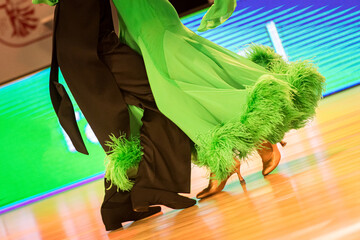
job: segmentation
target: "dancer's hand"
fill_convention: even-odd
[[[203,18],[199,27],[199,28],[196,30],[201,32],[206,31],[210,29],[213,29],[220,25],[224,22],[231,16],[235,9],[236,5],[236,0],[215,0],[214,3],[209,9]]]
[[[57,4],[58,2],[58,0],[32,0],[32,3],[35,4],[46,4],[50,6],[53,6]]]

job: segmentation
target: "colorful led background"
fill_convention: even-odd
[[[17,201],[61,187],[68,184],[102,172],[104,168],[104,159],[105,155],[92,134],[86,121],[77,107],[75,108],[79,127],[86,142],[90,155],[86,156],[75,152],[59,124],[49,98],[48,88],[49,68],[40,72],[5,86],[0,89],[0,158],[0,211],[2,206],[11,204]]]
[[[89,156],[84,155],[74,152],[58,123],[52,108],[48,93],[48,81],[49,69],[40,72],[4,86],[0,87],[0,177],[0,213],[8,209],[31,199],[32,195],[40,198],[45,193],[49,195],[53,191],[57,192],[66,186],[73,183],[77,184],[83,180],[101,178],[104,168],[103,162],[105,155],[93,135],[89,126],[76,105],[78,122],[90,154]],[[238,53],[248,44],[252,42],[272,46],[272,42],[265,26],[269,21],[274,21],[284,49],[290,61],[301,59],[311,59],[318,64],[320,72],[327,78],[327,95],[355,85],[360,84],[360,7],[356,1],[286,1],[282,0],[272,1],[259,0],[255,1],[239,1],[234,16],[217,29],[199,34],[218,44]],[[195,32],[205,11],[204,10],[182,18],[183,23]]]
[[[359,2],[354,0],[338,1],[320,1],[311,0],[296,1],[292,0],[260,1],[244,1],[239,1],[235,12],[230,19],[221,26],[208,32],[198,34],[224,47],[236,52],[241,51],[247,44],[254,43],[273,46],[265,25],[271,21],[275,22],[281,41],[290,61],[302,59],[311,59],[318,64],[320,71],[327,79],[327,90],[325,96],[360,83],[360,9]],[[203,14],[195,13],[182,19],[183,23],[195,32]]]

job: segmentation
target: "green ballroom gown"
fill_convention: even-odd
[[[120,40],[128,45],[143,56],[150,85],[157,105],[160,111],[186,133],[194,143],[193,162],[199,166],[204,166],[220,180],[225,179],[234,167],[234,155],[244,160],[266,140],[275,143],[280,142],[288,130],[302,128],[315,113],[315,109],[324,89],[325,79],[310,61],[286,62],[269,47],[256,45],[248,47],[246,58],[241,56],[210,41],[194,33],[182,24],[176,11],[167,0],[113,0],[118,12],[120,31]],[[141,159],[141,149],[137,137],[141,123],[142,110],[130,105],[133,138],[127,139],[123,136],[118,139],[112,138],[113,142],[109,144],[113,150],[109,157],[106,176],[121,188],[129,183],[124,184],[126,172],[135,167]],[[236,0],[216,0],[202,20],[199,30],[204,31],[216,27],[230,17],[236,6]],[[123,163],[124,158],[131,162]]]
[[[286,62],[269,47],[252,45],[247,52],[247,57],[243,57],[212,42],[194,33],[182,24],[175,10],[167,0],[113,0],[118,12],[120,27],[120,39],[142,55],[144,60],[151,88],[159,110],[185,132],[195,144],[193,162],[199,166],[205,166],[219,179],[225,179],[232,170],[234,165],[233,157],[237,155],[241,159],[245,159],[265,140],[275,143],[281,141],[287,131],[303,127],[315,113],[315,109],[324,89],[325,79],[309,61],[302,61],[291,63]],[[216,27],[226,20],[235,9],[236,0],[217,0],[204,17],[199,29],[202,31]],[[111,166],[107,173],[109,177],[116,174],[110,174]],[[121,157],[113,160],[121,162]],[[116,143],[113,150],[116,154]]]

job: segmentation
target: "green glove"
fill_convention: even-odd
[[[196,30],[201,32],[206,31],[210,29],[213,29],[220,25],[224,22],[231,16],[235,9],[236,5],[236,0],[215,0],[214,3],[209,9],[203,18],[199,27],[199,28]]]
[[[53,6],[57,4],[58,2],[58,0],[32,0],[32,3],[35,4],[39,4],[43,3],[41,4],[46,4],[50,6]]]

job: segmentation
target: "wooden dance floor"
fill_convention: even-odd
[[[103,196],[103,181],[97,181],[7,213],[0,216],[0,239],[167,239],[282,239],[286,240],[299,239],[315,239],[319,240],[340,239],[360,239],[360,87],[355,87],[322,100],[316,118],[303,129],[288,133],[285,139],[288,143],[285,148],[280,149],[283,157],[277,169],[270,175],[264,178],[261,173],[261,161],[255,155],[248,164],[242,165],[241,171],[247,183],[243,188],[238,182],[236,176],[232,177],[222,193],[199,202],[196,206],[183,210],[174,210],[163,207],[163,213],[137,222],[125,224],[124,228],[111,232],[106,232],[102,224],[99,210]],[[193,167],[192,191],[188,196],[193,197],[207,185],[204,170]]]

